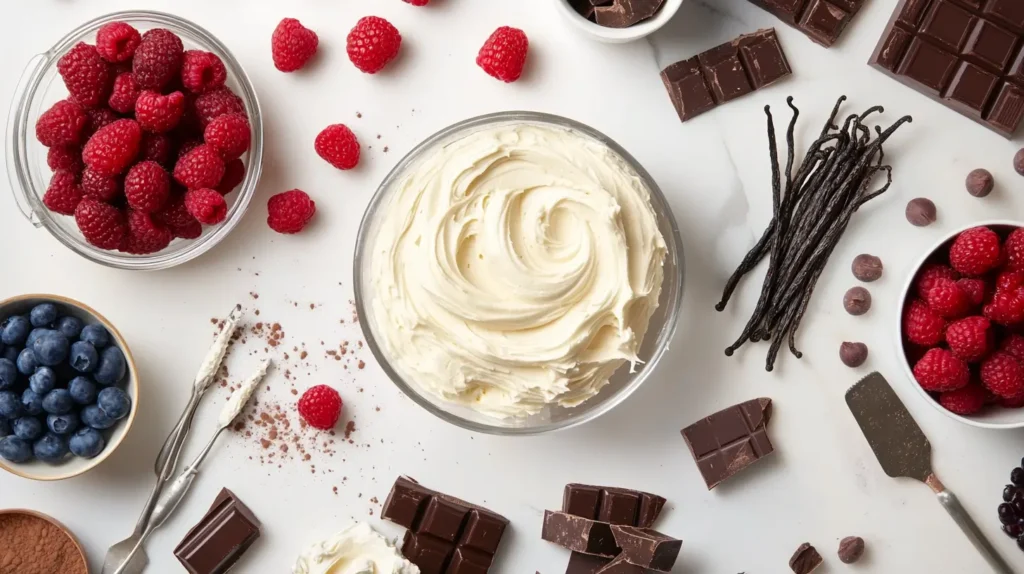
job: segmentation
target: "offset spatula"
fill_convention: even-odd
[[[982,533],[952,492],[946,489],[931,468],[931,444],[899,398],[882,375],[876,372],[870,374],[850,388],[845,395],[847,403],[887,476],[912,478],[925,483],[936,493],[938,500],[997,574],[1014,574],[1012,570]]]

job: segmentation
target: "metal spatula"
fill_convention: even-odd
[[[1000,574],[1014,574],[1012,570],[982,533],[952,492],[946,489],[931,469],[931,446],[921,429],[883,376],[875,371],[850,388],[845,395],[847,403],[887,476],[912,478],[927,484],[936,494],[939,501],[994,571]]]

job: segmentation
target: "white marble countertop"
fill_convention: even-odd
[[[170,551],[224,485],[233,489],[264,522],[263,536],[238,566],[237,572],[285,572],[305,545],[361,519],[396,537],[402,530],[378,520],[379,506],[397,475],[407,473],[430,487],[488,506],[512,519],[494,573],[562,572],[568,553],[539,539],[542,510],[559,506],[563,484],[574,481],[635,487],[665,495],[671,503],[658,529],[686,540],[675,573],[782,573],[793,550],[804,540],[816,545],[829,563],[825,573],[847,571],[834,556],[839,538],[856,533],[868,541],[866,562],[849,571],[981,573],[986,566],[924,485],[885,477],[844,404],[843,391],[872,368],[885,373],[933,442],[935,468],[1004,555],[1024,572],[1024,556],[1000,531],[995,511],[1010,469],[1021,462],[1023,431],[984,431],[957,424],[922,402],[902,373],[891,333],[900,285],[914,258],[946,230],[983,218],[1014,217],[1024,206],[1024,181],[1012,171],[1011,158],[1019,147],[886,78],[865,64],[888,16],[891,2],[869,1],[837,47],[826,51],[788,27],[777,27],[794,70],[793,78],[680,125],[657,76],[661,66],[777,20],[742,0],[686,1],[677,18],[651,40],[620,46],[598,44],[569,30],[549,1],[436,0],[425,10],[395,0],[357,2],[242,0],[41,0],[5,3],[0,92],[11,97],[24,63],[82,21],[113,10],[143,7],[175,12],[213,31],[233,50],[256,84],[266,116],[267,152],[264,179],[247,217],[223,244],[192,263],[159,273],[131,273],[103,268],[79,258],[22,218],[10,197],[0,198],[0,296],[49,291],[84,300],[108,316],[128,339],[142,370],[141,416],[124,444],[106,463],[82,477],[51,484],[0,475],[0,507],[28,507],[52,514],[78,533],[97,572],[107,546],[129,533],[151,484],[154,454],[187,399],[187,388],[213,333],[209,321],[240,302],[285,330],[284,350],[304,343],[310,355],[287,379],[277,371],[263,399],[292,405],[291,389],[329,382],[340,389],[355,427],[350,442],[331,439],[332,456],[317,448],[309,462],[260,463],[261,444],[237,435],[224,440],[178,514],[148,543],[152,573],[181,571]],[[428,134],[468,116],[516,107],[567,115],[609,134],[640,160],[668,195],[683,233],[687,267],[682,327],[660,369],[631,399],[598,421],[550,436],[514,439],[473,435],[436,420],[400,395],[364,349],[352,318],[351,255],[358,221],[377,184],[398,159]],[[757,281],[746,281],[726,314],[713,311],[724,281],[770,217],[769,169],[762,106],[783,110],[791,93],[802,111],[800,150],[820,127],[838,95],[848,94],[850,110],[885,104],[888,121],[910,112],[916,121],[896,135],[887,149],[896,173],[893,189],[857,214],[817,288],[799,338],[805,359],[783,355],[774,374],[763,371],[765,346],[748,347],[729,359],[721,351],[737,335],[758,294]],[[706,491],[678,429],[724,406],[761,395],[776,401],[770,429],[777,453],[714,491]],[[357,18],[370,13],[387,17],[404,33],[403,58],[376,78],[356,72],[344,55],[344,37]],[[521,82],[507,86],[484,75],[473,65],[476,50],[495,26],[523,27],[531,41],[529,69]],[[321,39],[319,62],[306,72],[284,76],[272,67],[268,38],[278,20],[295,16],[315,28]],[[266,198],[296,186],[312,193],[320,210],[316,224],[298,237],[277,236],[264,224]],[[362,166],[353,173],[338,173],[314,155],[311,141],[324,124],[349,124],[367,145]],[[861,251],[882,256],[887,275],[870,286],[875,302],[869,315],[851,318],[842,311],[841,294],[854,283],[848,264]],[[908,198],[930,196],[940,208],[939,222],[928,229],[912,228],[902,214]],[[990,168],[998,182],[995,194],[980,201],[963,191],[963,178],[974,167]],[[868,365],[853,372],[839,363],[837,349],[842,340],[864,340],[872,350]],[[251,340],[228,359],[233,380],[243,378],[263,353],[263,344]],[[225,390],[199,412],[198,435],[213,427]],[[345,342],[355,351],[338,362],[324,351]]]

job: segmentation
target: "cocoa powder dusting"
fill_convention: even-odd
[[[27,514],[14,513],[0,515],[0,572],[15,574],[87,574],[87,567],[81,552],[71,537],[57,526],[42,518]]]

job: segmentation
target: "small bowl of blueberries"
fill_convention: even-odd
[[[112,324],[96,311],[79,302],[59,296],[34,294],[14,297],[0,302],[0,468],[22,477],[43,481],[60,480],[77,476],[97,466],[117,448],[132,425],[137,408],[138,386],[137,370],[126,342]]]

